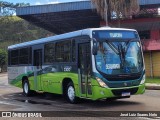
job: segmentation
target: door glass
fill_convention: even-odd
[[[40,49],[36,50],[34,50],[34,64],[35,68],[34,75],[35,76],[34,79],[34,84],[35,90],[41,90],[42,89],[41,84],[41,76],[42,62],[42,50]]]
[[[84,52],[85,54],[85,49],[83,49],[83,45],[80,45],[79,48],[79,65],[80,69],[81,81],[81,93],[84,94],[86,93],[85,90],[86,92],[85,87],[85,59]]]
[[[34,53],[34,66],[37,66],[37,70],[38,68],[39,70],[42,65],[42,50],[35,50]]]
[[[86,61],[87,73],[87,92],[88,94],[92,94],[91,87],[91,55],[90,48],[90,44],[87,44],[86,47],[86,59],[87,57]]]
[[[85,43],[83,44],[79,44],[79,63],[81,83],[81,93],[83,94],[87,94],[85,95],[90,94],[92,94],[91,89],[91,74],[90,76],[91,72],[91,56],[90,58],[91,54],[90,49],[90,45],[89,43]]]

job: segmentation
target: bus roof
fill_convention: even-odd
[[[53,41],[64,39],[71,38],[78,36],[86,35],[90,36],[91,32],[94,30],[124,30],[133,31],[137,31],[133,29],[117,28],[106,27],[102,27],[100,28],[90,28],[76,31],[63,34],[53,36],[45,38],[43,38],[27,42],[17,44],[9,46],[8,45],[8,49],[14,49],[18,48],[25,47],[33,45],[40,44]]]

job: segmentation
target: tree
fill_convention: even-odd
[[[17,7],[28,6],[31,4],[27,3],[18,3],[14,4],[9,2],[4,1],[0,1],[0,16],[10,16],[16,13],[16,9]]]
[[[3,70],[3,66],[7,63],[7,52],[1,49],[0,50],[0,69]],[[0,72],[1,72],[1,71],[0,70]]]
[[[122,18],[130,18],[130,17],[138,12],[140,8],[139,5],[139,0],[91,0],[93,4],[94,4],[96,8],[98,13],[100,14],[102,18],[106,20],[106,24],[108,25],[108,15],[112,16],[112,17],[117,19]]]
[[[49,35],[53,35],[54,34],[50,32],[36,26],[31,24],[28,22],[14,15],[16,9],[14,8],[21,6],[28,6],[29,4],[20,3],[14,4],[9,2],[1,1],[0,2],[0,68],[7,69],[7,49],[9,45],[11,45],[19,43],[33,40],[41,38],[46,37]]]
[[[50,32],[36,26],[31,24],[28,22],[16,16],[8,16],[7,19],[4,15],[2,20],[1,18],[0,21],[0,41],[1,45],[0,43],[0,48],[3,49],[7,50],[7,47],[10,45],[24,42],[29,41],[46,37],[49,35],[53,35],[54,34]]]

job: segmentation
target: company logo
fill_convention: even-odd
[[[11,112],[2,112],[2,117],[12,117],[11,114]]]
[[[18,118],[24,117],[22,118],[27,117],[42,117],[42,114],[38,112],[37,113],[35,112],[2,112],[2,117],[6,118],[15,117],[20,117]]]

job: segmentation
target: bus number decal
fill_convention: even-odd
[[[120,64],[106,64],[106,69],[120,69]]]
[[[70,66],[65,66],[64,69],[65,72],[67,72],[71,71],[72,67]]]

